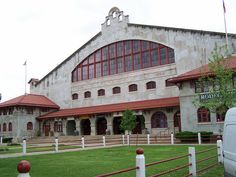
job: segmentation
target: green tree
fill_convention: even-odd
[[[225,114],[228,108],[235,106],[236,101],[235,92],[235,88],[233,82],[233,71],[234,70],[230,69],[229,61],[228,57],[230,56],[228,53],[227,48],[226,46],[222,46],[218,47],[217,44],[212,52],[212,53],[209,64],[208,65],[208,70],[204,71],[202,71],[202,75],[199,79],[197,83],[200,88],[202,88],[203,92],[207,92],[206,94],[204,93],[200,93],[196,94],[196,99],[194,100],[194,104],[200,107],[204,107],[209,109],[210,111],[215,112],[221,114]],[[224,57],[227,56],[227,58]]]
[[[128,132],[129,135],[131,131],[135,128],[136,124],[136,116],[135,116],[133,111],[128,109],[124,111],[121,121],[120,128],[125,131],[129,131]]]

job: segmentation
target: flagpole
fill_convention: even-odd
[[[225,13],[226,15],[226,10],[224,0],[222,0],[223,6],[224,22],[225,32],[226,42],[226,46],[228,50],[228,36],[227,31],[226,18]]]
[[[25,68],[25,94],[27,94],[27,59],[24,64]]]

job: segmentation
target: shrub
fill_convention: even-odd
[[[194,142],[198,141],[198,134],[197,132],[183,131],[185,132],[180,132],[175,134],[175,137],[179,139],[183,142]],[[201,137],[203,141],[209,141],[211,136],[213,135],[213,132],[209,132],[204,131],[200,132],[201,133]]]
[[[14,138],[3,138],[3,143],[12,143],[12,139]]]

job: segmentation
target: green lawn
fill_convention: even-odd
[[[135,151],[138,146],[125,147],[119,147],[102,149],[90,150],[52,154],[43,155],[31,156],[16,158],[0,159],[0,177],[12,177],[17,176],[17,172],[16,167],[19,161],[25,159],[31,163],[31,167],[30,176],[35,177],[89,177],[122,169],[135,166]],[[168,158],[180,155],[187,154],[188,146],[181,145],[176,145],[172,146],[143,146],[145,158],[147,163],[158,161]],[[151,166],[146,168],[147,176],[152,175],[169,168],[179,166],[187,163],[187,158],[182,159],[160,165]],[[221,165],[217,165],[217,166],[209,170],[209,172],[203,174],[202,176],[209,177],[218,177],[223,176],[223,168]],[[166,176],[176,176],[174,177],[182,176],[188,173],[188,169],[186,168],[184,169]],[[197,159],[205,158],[212,155],[216,154],[216,149],[204,154],[197,155]],[[130,177],[135,176],[135,171],[122,174],[115,176]],[[205,167],[207,164],[216,162],[216,158],[208,161],[200,164],[200,168]],[[215,146],[205,145],[207,146],[196,146],[196,151],[210,148]]]

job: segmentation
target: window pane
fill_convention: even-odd
[[[103,72],[102,75],[104,76],[108,75],[108,61],[103,61],[103,69],[102,67]]]
[[[156,48],[154,49],[158,48],[158,44],[156,43],[151,42],[151,48],[153,49]]]
[[[149,42],[145,41],[142,41],[142,51],[147,50],[148,50],[149,46]]]
[[[142,52],[142,62],[143,68],[145,68],[149,67],[149,53],[147,52]]]
[[[89,64],[94,63],[94,55],[93,54],[89,56]]]
[[[101,63],[96,63],[96,77],[101,77]]]
[[[123,58],[118,58],[117,61],[118,73],[124,72],[123,71]]]
[[[152,67],[153,66],[157,66],[158,64],[158,50],[155,50],[151,51]]]
[[[131,41],[126,41],[125,44],[125,53],[126,55],[131,53]]]
[[[101,57],[101,51],[99,49],[96,53],[95,60],[96,62],[100,61]]]
[[[108,58],[108,47],[104,47],[102,50],[102,60],[107,60]]]
[[[113,60],[110,60],[110,73],[111,75],[116,73],[116,64],[115,66],[116,62],[115,59],[111,59]]]
[[[134,57],[134,70],[140,69],[141,68],[140,55],[141,54],[135,54]]]
[[[123,56],[123,42],[119,42],[118,44],[117,42],[117,56]]]
[[[115,44],[111,44],[113,45],[109,46],[110,58],[114,58],[115,56]]]
[[[139,52],[140,52],[140,49],[139,42],[140,41],[136,40],[134,41],[133,42],[133,51],[134,53]]]
[[[166,48],[161,48],[160,51],[160,55],[161,65],[164,64],[166,64]]]
[[[89,65],[89,79],[95,78],[94,77],[94,65],[92,64],[93,65]]]
[[[131,56],[126,56],[125,59],[125,71],[131,71],[132,69],[132,60]]]
[[[85,66],[81,69],[84,69],[82,70],[83,78],[82,76],[83,80],[88,79],[88,71],[87,66]]]

